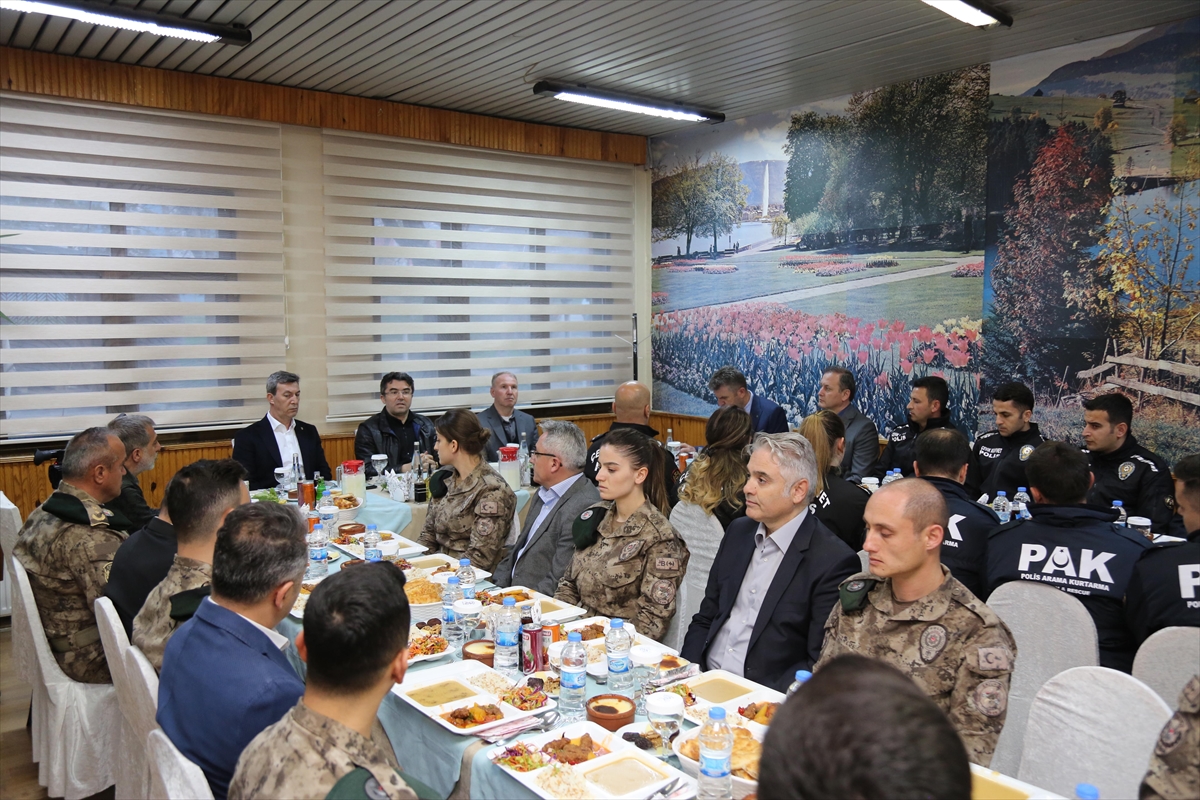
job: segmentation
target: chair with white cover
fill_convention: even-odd
[[[147,746],[150,764],[150,796],[159,800],[213,800],[212,791],[201,768],[184,756],[175,746],[161,729],[155,729],[148,735]]]
[[[1006,775],[1016,776],[1019,767],[1028,712],[1036,694],[1048,680],[1063,671],[1075,667],[1099,665],[1098,637],[1092,617],[1078,599],[1051,586],[1025,581],[1013,581],[996,588],[986,603],[1008,626],[1015,640],[1017,653],[1010,685],[1007,714],[990,767]]]
[[[1072,796],[1077,784],[1084,782],[1097,786],[1101,798],[1136,798],[1161,730],[1173,712],[1152,689],[1128,674],[1101,667],[1075,667],[1051,678],[1037,694],[1029,712],[1018,779],[1067,797]]]
[[[138,736],[131,722],[134,712],[134,699],[126,667],[126,652],[130,645],[123,625],[110,599],[102,596],[95,601],[94,609],[106,657],[122,716],[115,769],[116,798],[141,800],[147,797],[148,781],[148,766],[146,761],[144,736]]]
[[[1179,626],[1161,629],[1146,639],[1136,653],[1132,674],[1156,692],[1170,706],[1174,708],[1183,689],[1192,676],[1200,673],[1200,628]]]
[[[662,643],[678,651],[682,649],[683,642],[693,617],[698,611],[704,597],[710,572],[725,532],[715,515],[705,513],[702,507],[682,499],[672,510],[670,516],[671,525],[684,539],[690,554],[687,570],[678,589],[676,611],[670,622]]]
[[[152,731],[160,729],[156,720],[159,683],[158,674],[141,650],[135,645],[130,645],[125,652],[125,667],[129,680],[132,698],[132,706],[129,721],[133,735],[144,744]],[[153,771],[151,763],[153,756],[147,749],[145,756],[149,772]],[[151,791],[149,797],[155,798],[160,797]],[[153,782],[148,775],[148,784]]]
[[[20,510],[0,491],[0,547],[3,551],[5,576],[10,583],[12,606],[12,656],[17,673],[24,680],[32,685],[36,682],[38,672],[35,650],[29,627],[15,609],[20,601],[18,591],[12,586],[13,576],[13,554],[22,524]]]
[[[52,654],[33,596],[27,572],[19,560],[14,558],[12,564],[17,591],[14,597],[14,617],[22,617],[29,630],[35,655],[36,673],[33,680],[32,735],[33,760],[38,763],[39,782],[51,797],[79,800],[102,791],[113,784],[112,770],[116,757],[121,717],[115,687],[111,684],[90,684],[74,681],[65,675]]]

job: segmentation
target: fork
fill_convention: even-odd
[[[646,800],[657,800],[668,797],[676,790],[683,779],[681,778],[676,778],[676,779],[667,784],[649,796]]]
[[[495,744],[502,746],[506,745],[523,735],[531,733],[537,733],[549,731],[555,727],[560,717],[559,713],[555,711],[551,711],[546,714],[535,724],[497,742]]]

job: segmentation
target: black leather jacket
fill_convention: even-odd
[[[402,441],[396,436],[386,418],[386,409],[359,424],[355,437],[355,458],[364,462],[364,468],[368,477],[376,475],[370,459],[372,455],[383,453],[389,456],[388,469],[399,472],[403,464],[411,463],[413,455],[411,445],[406,448],[407,452],[402,452]],[[436,455],[434,448],[435,436],[434,425],[429,418],[411,411],[408,416],[408,425],[414,429],[414,441],[420,443],[421,451]]]

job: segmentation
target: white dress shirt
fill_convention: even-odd
[[[513,561],[514,567],[527,550],[535,538],[535,534],[550,514],[554,507],[576,481],[583,476],[582,472],[563,480],[551,487],[539,487],[539,497],[543,504],[538,515],[529,529],[529,534],[525,543]]]
[[[284,650],[290,642],[288,638],[277,631],[263,626],[259,623],[240,614],[237,615],[252,625],[258,630],[268,637],[272,644],[280,650]],[[217,605],[210,596],[205,598],[204,602],[209,602]]]
[[[789,547],[809,511],[806,507],[801,513],[768,536],[761,522],[755,534],[755,552],[746,571],[737,597],[726,622],[714,637],[707,659],[709,669],[722,669],[742,677],[750,641],[762,604]]]
[[[300,455],[301,463],[301,472],[305,473],[303,459],[295,432],[296,428],[294,419],[289,426],[281,422],[268,413],[277,444],[281,459],[281,465],[286,468],[291,468],[293,461],[293,454]],[[303,478],[303,474],[299,477]]]

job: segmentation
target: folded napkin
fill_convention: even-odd
[[[506,739],[531,728],[538,726],[541,721],[539,717],[533,716],[521,718],[478,734],[475,734],[480,738],[493,744],[501,740]]]

